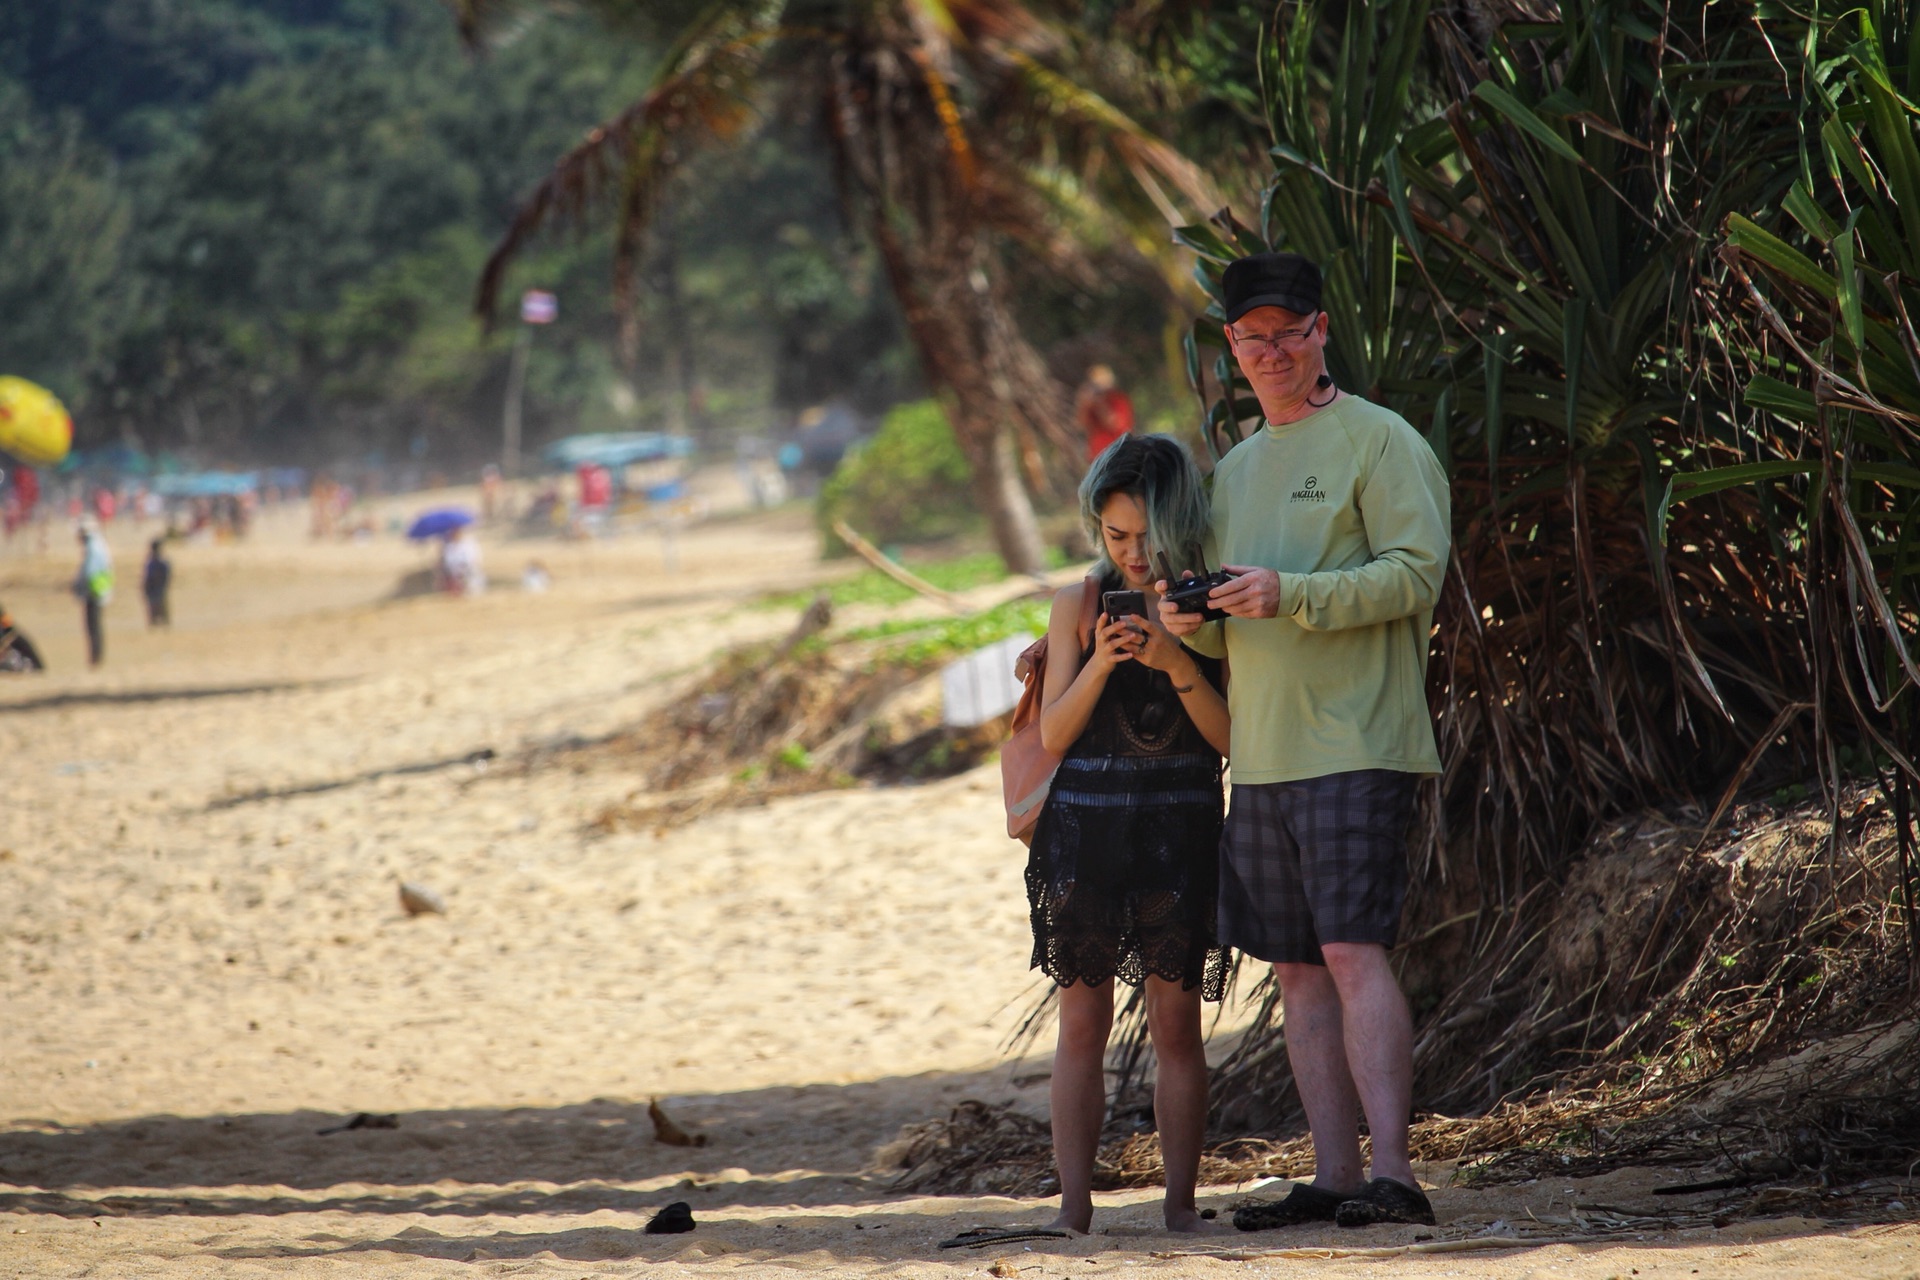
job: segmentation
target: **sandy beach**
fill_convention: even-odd
[[[584,543],[486,541],[498,589],[476,599],[391,597],[426,554],[394,537],[313,544],[300,507],[271,513],[246,543],[178,547],[172,631],[148,632],[139,618],[137,530],[113,531],[122,588],[109,610],[108,664],[85,670],[68,535],[59,525],[45,556],[18,542],[0,553],[0,597],[49,657],[49,674],[0,681],[0,752],[9,773],[0,808],[0,1276],[395,1275],[995,1275],[1658,1276],[1920,1276],[1920,1224],[1905,1220],[1825,1222],[1791,1215],[1694,1226],[1711,1195],[1664,1200],[1689,1226],[1602,1230],[1592,1206],[1653,1206],[1652,1188],[1688,1179],[1671,1168],[1467,1191],[1425,1166],[1443,1228],[1314,1229],[1191,1239],[1162,1234],[1153,1191],[1102,1194],[1093,1237],[942,1251],[937,1242],[968,1226],[1044,1223],[1045,1202],[895,1194],[874,1155],[901,1130],[975,1097],[1045,1113],[1047,1054],[1008,1058],[1006,1040],[1040,987],[1029,969],[1021,848],[1005,839],[993,766],[921,786],[821,791],[658,830],[599,830],[589,820],[642,785],[606,742],[685,689],[728,646],[785,634],[796,614],[751,603],[849,570],[821,564],[808,512],[724,513],[681,534],[675,575],[651,533]],[[646,1219],[674,1200],[690,1202],[699,1226],[686,1235],[645,1236]],[[401,880],[442,894],[446,913],[409,918],[397,900]],[[659,1143],[646,1111],[654,1098],[704,1146]],[[548,594],[519,591],[519,567],[536,556],[553,572]],[[1249,1189],[1212,1186],[1201,1201],[1227,1215]],[[362,1112],[393,1122],[321,1135]],[[452,495],[419,495],[392,510],[423,508]]]

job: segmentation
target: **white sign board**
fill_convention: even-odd
[[[553,293],[540,290],[528,290],[523,295],[521,302],[521,320],[529,324],[544,324],[551,323],[557,319],[557,297]]]
[[[948,665],[941,673],[944,726],[955,728],[975,727],[1013,710],[1023,691],[1023,684],[1014,674],[1016,659],[1034,641],[1032,636],[1016,635],[981,649]]]

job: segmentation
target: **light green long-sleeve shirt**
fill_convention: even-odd
[[[1230,658],[1231,770],[1236,783],[1282,782],[1368,768],[1435,774],[1441,769],[1424,687],[1432,611],[1440,593],[1450,548],[1450,503],[1446,476],[1428,443],[1401,416],[1361,398],[1347,396],[1306,419],[1278,427],[1269,425],[1228,452],[1213,477],[1211,562],[1264,567],[1279,571],[1279,614],[1274,619],[1231,619],[1204,627],[1187,641],[1197,651]]]

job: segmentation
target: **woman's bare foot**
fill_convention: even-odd
[[[1090,1234],[1091,1222],[1091,1207],[1083,1214],[1071,1213],[1063,1209],[1060,1215],[1046,1225],[1046,1229],[1064,1231],[1076,1236],[1084,1236]]]
[[[1191,1207],[1177,1210],[1169,1208],[1165,1214],[1165,1223],[1168,1231],[1185,1234],[1208,1235],[1224,1233],[1227,1229],[1223,1224],[1203,1217],[1197,1209]]]

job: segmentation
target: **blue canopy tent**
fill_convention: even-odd
[[[255,491],[258,487],[258,473],[201,472],[158,476],[153,483],[153,491],[165,498],[182,498],[236,496]]]
[[[687,437],[655,432],[630,432],[570,436],[554,442],[543,450],[542,457],[551,467],[568,470],[586,463],[596,464],[614,471],[635,463],[690,457],[694,449],[693,441]]]

